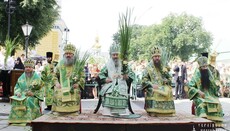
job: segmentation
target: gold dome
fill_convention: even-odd
[[[101,49],[101,46],[99,42],[99,37],[97,36],[95,40],[95,45],[94,43],[93,48],[99,49],[100,47]]]

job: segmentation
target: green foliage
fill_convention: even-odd
[[[119,17],[119,31],[120,45],[121,49],[120,47],[120,56],[122,60],[126,60],[129,58],[127,58],[129,50],[131,37],[132,31],[131,19],[132,11],[131,9],[127,9],[125,14],[120,14]]]
[[[158,35],[154,36],[156,37],[154,43],[163,47],[166,47],[170,49],[170,53],[172,57],[178,57],[182,59],[184,62],[184,60],[188,60],[191,55],[195,54],[199,54],[205,50],[209,50],[210,47],[212,43],[212,38],[211,33],[207,32],[203,27],[202,23],[202,19],[183,13],[181,15],[177,15],[171,14],[167,17],[163,19],[161,24],[157,26],[162,30],[159,30]]]
[[[151,38],[150,33],[148,33],[146,32],[146,28],[145,26],[135,25],[134,24],[133,28],[131,40],[130,53],[130,59],[135,60],[146,59],[147,56],[145,56],[149,54],[145,51],[147,51],[149,47],[147,46],[151,45]]]
[[[186,13],[179,14],[181,15],[175,14],[171,14],[164,18],[160,24],[154,24],[149,26],[135,25],[132,30],[131,44],[130,49],[130,55],[131,59],[136,60],[151,59],[150,52],[151,48],[156,45],[167,50],[170,57],[170,59],[175,59],[173,58],[178,57],[184,61],[188,60],[191,56],[200,54],[201,52],[210,50],[210,46],[212,45],[212,41],[213,39],[211,33],[204,29],[202,23],[202,19],[191,15],[187,15]],[[115,40],[120,37],[114,37]]]
[[[162,48],[161,51],[161,62],[163,66],[163,67],[167,67],[170,60],[171,60],[171,56],[170,55],[169,50],[166,49],[168,48]]]
[[[120,50],[120,57],[122,61],[122,72],[123,74],[127,74],[128,72],[128,59],[129,53],[130,43],[132,32],[132,25],[131,21],[132,11],[131,9],[127,9],[125,14],[120,14],[119,19],[119,31],[120,47],[121,47]]]
[[[4,43],[5,43],[5,54],[4,55],[5,57],[4,62],[6,67],[8,57],[11,56],[11,55],[13,51],[13,50],[18,49],[19,45],[19,44],[20,43],[16,42],[18,37],[16,37],[12,40],[8,37],[7,37]]]
[[[75,52],[74,56],[74,60],[75,62],[73,71],[72,76],[71,76],[74,83],[78,83],[80,87],[84,87],[84,85],[81,85],[85,83],[84,76],[85,78],[84,70],[84,66],[85,66],[88,59],[90,55],[91,54],[87,51],[83,53],[80,52],[80,49],[77,49]],[[73,90],[73,83],[71,83],[71,87],[72,87],[70,92],[73,93],[74,93]],[[83,54],[83,56],[80,55]]]
[[[17,0],[16,3],[16,10],[11,15],[11,24],[10,37],[11,39],[17,37],[15,36],[19,36],[17,40],[22,42],[20,43],[24,49],[25,47],[25,37],[21,28],[22,25],[26,24],[27,20],[29,24],[33,26],[33,28],[30,35],[29,42],[29,47],[33,47],[37,44],[39,44],[39,40],[45,36],[46,36],[48,32],[52,29],[54,22],[58,19],[59,15],[58,8],[59,8],[55,0]],[[0,19],[0,43],[1,45],[5,44],[1,42],[1,41],[5,41],[7,33],[8,21],[8,16],[6,12],[5,11],[5,5],[2,0],[0,3],[0,17],[3,17]]]
[[[74,76],[79,76],[77,77],[82,78],[80,77],[82,74],[83,71],[83,77],[84,75],[84,66],[85,66],[88,59],[90,55],[91,54],[87,51],[83,53],[80,53],[80,49],[77,49],[75,52],[74,59],[75,62],[74,66],[74,70],[73,72]],[[83,54],[83,56],[80,56],[80,54]]]

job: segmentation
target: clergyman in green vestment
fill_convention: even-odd
[[[128,86],[130,86],[131,82],[134,80],[135,76],[134,72],[129,68],[128,70],[128,74],[122,74],[121,69],[121,61],[119,58],[119,45],[117,44],[112,44],[110,48],[110,53],[111,57],[104,67],[101,70],[98,75],[101,83],[103,85],[101,90],[98,94],[102,96],[102,108],[103,106],[102,114],[104,115],[113,116],[130,115],[129,111],[128,110]]]
[[[218,79],[217,81],[208,67],[208,65],[207,61],[208,61],[207,57],[201,56],[203,57],[199,57],[197,61],[199,65],[199,68],[195,70],[195,71],[192,78],[189,83],[189,88],[188,95],[189,93],[189,98],[194,101],[196,107],[195,110],[195,115],[201,117],[206,118],[215,122],[216,122],[217,126],[222,123],[223,119],[223,112],[221,104],[218,97],[218,92],[220,87],[218,86],[219,84]]]
[[[55,76],[54,77],[55,86],[54,89],[54,98],[52,108],[52,112],[53,110],[54,114],[60,115],[72,113],[77,116],[79,112],[80,114],[81,91],[81,87],[83,90],[84,86],[84,79],[83,77],[81,81],[75,81],[73,75],[75,62],[74,59],[74,55],[76,48],[73,44],[66,44],[64,48],[64,52],[63,59],[59,61],[54,71]],[[82,77],[84,76],[84,71],[82,72],[83,76]]]
[[[152,51],[152,61],[150,61],[146,68],[143,72],[142,83],[142,87],[146,93],[145,96],[145,109],[147,113],[151,116],[174,116],[175,114],[175,108],[172,91],[171,82],[171,76],[170,76],[168,68],[163,66],[161,62],[161,51],[159,47],[154,47]]]
[[[55,63],[52,62],[52,58],[53,54],[52,52],[46,52],[47,61],[47,65],[45,65],[45,66],[41,73],[41,78],[44,83],[45,105],[48,107],[44,109],[47,110],[51,110],[53,102],[54,88],[53,90],[54,84],[53,78],[54,74],[54,71]]]
[[[9,123],[12,124],[24,124],[28,123],[42,115],[40,108],[40,102],[43,101],[43,92],[42,88],[43,84],[39,75],[34,71],[33,72],[34,66],[34,61],[31,59],[27,59],[24,63],[25,69],[25,71],[19,78],[14,89],[14,95],[11,97],[12,103],[11,109],[9,117]]]

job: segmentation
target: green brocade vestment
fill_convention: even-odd
[[[54,88],[53,90],[54,83],[53,79],[54,75],[53,72],[54,68],[54,64],[53,63],[49,64],[48,62],[48,65],[46,65],[41,73],[41,78],[44,83],[44,87],[45,101],[45,105],[47,106],[51,106],[53,103]]]
[[[221,104],[218,97],[218,92],[219,90],[218,83],[216,83],[214,78],[212,75],[210,70],[208,71],[210,75],[209,74],[210,86],[208,89],[204,89],[201,84],[201,75],[199,69],[196,69],[194,74],[190,82],[189,83],[189,89],[188,94],[190,99],[194,101],[196,108],[195,112],[196,116],[207,118],[207,119],[219,122],[223,121],[223,113]],[[201,91],[205,93],[205,98],[201,98],[198,92]]]
[[[175,112],[175,107],[173,99],[172,88],[173,87],[169,86],[171,82],[171,78],[167,70],[157,70],[154,66],[152,62],[150,62],[146,69],[143,73],[142,82],[142,88],[145,89],[146,93],[145,98],[145,109],[148,114],[152,116],[174,116]],[[158,85],[158,89],[153,89],[152,85],[155,85],[153,84]],[[167,80],[168,82],[167,84],[163,84],[163,80]]]
[[[81,89],[80,91],[80,87],[81,88],[83,89],[84,81],[79,81],[78,83],[74,83],[73,80],[72,75],[74,68],[73,70],[73,66],[65,66],[63,60],[59,62],[55,69],[55,75],[56,73],[54,80],[59,82],[61,85],[61,89],[59,89],[55,87],[54,90],[54,99],[52,107],[52,111],[66,113],[68,113],[80,111]],[[72,87],[73,84],[78,84],[79,86],[76,90],[75,88],[73,93],[70,92],[70,91]]]
[[[131,82],[135,79],[135,75],[133,71],[129,68],[128,69],[128,79],[126,80],[122,79],[121,66],[115,67],[113,62],[111,58],[110,60],[101,70],[99,74],[100,81],[103,86],[101,90],[100,91],[99,95],[102,96],[102,106],[104,107],[103,110],[104,113],[101,114],[106,115],[117,115],[126,114],[127,116],[128,112],[126,110],[128,107],[128,97],[129,99],[128,92],[128,88],[131,84]],[[109,83],[106,83],[106,79],[109,78],[113,81]]]
[[[26,76],[24,72],[19,78],[14,89],[14,96],[11,97],[12,103],[11,109],[9,117],[9,123],[14,124],[18,124],[29,123],[33,120],[41,116],[40,106],[39,101],[43,101],[43,93],[42,86],[43,84],[39,75],[35,72],[33,72],[33,74],[31,78],[26,78]],[[29,90],[30,91],[35,95],[33,96],[26,96],[26,94]],[[17,97],[16,94],[17,94],[20,93],[21,95],[21,97]]]

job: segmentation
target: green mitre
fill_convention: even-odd
[[[197,60],[199,67],[206,66],[208,65],[208,59],[209,58],[202,56],[197,59]]]
[[[119,44],[117,44],[113,43],[110,47],[110,52],[109,50],[110,54],[111,55],[116,53],[120,53],[120,48]]]

